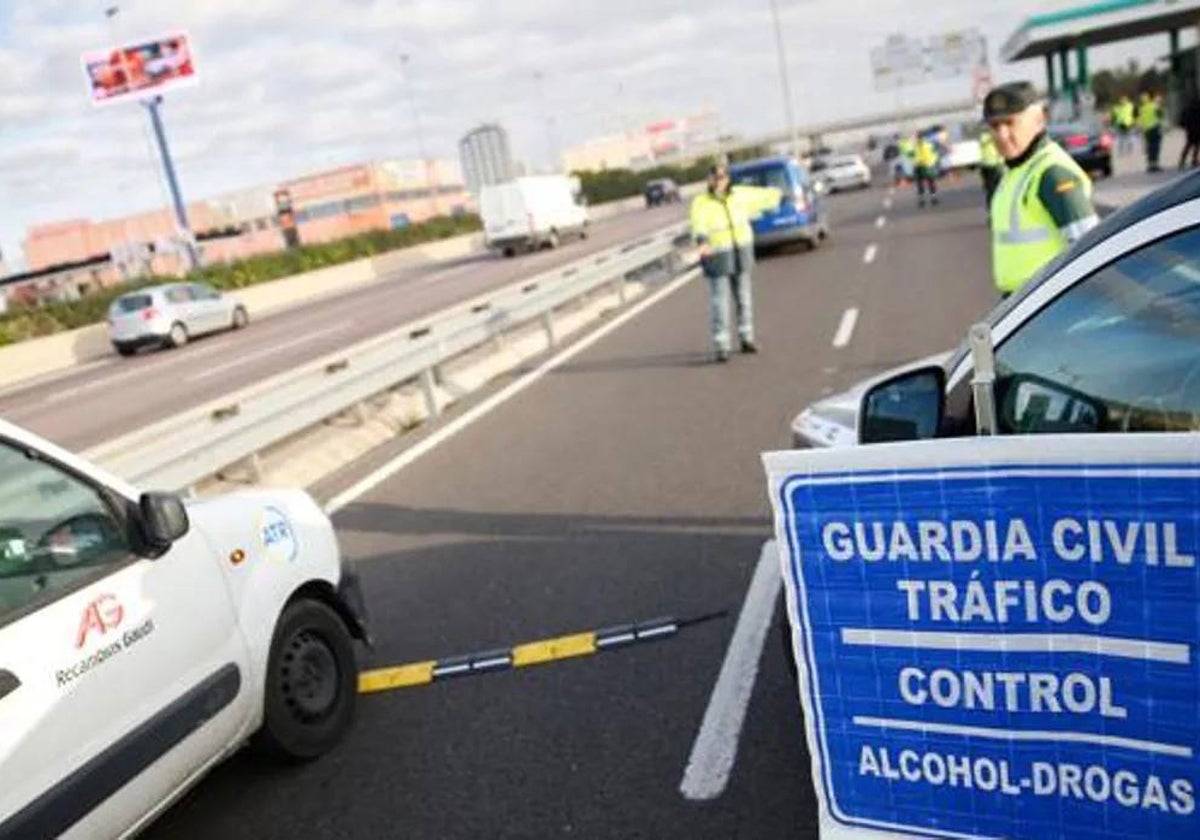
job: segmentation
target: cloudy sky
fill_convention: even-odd
[[[712,107],[720,113],[724,130],[752,135],[784,126],[769,0],[171,0],[0,0],[0,248],[12,260],[28,225],[74,217],[103,218],[158,206],[165,202],[143,112],[135,103],[96,110],[88,104],[78,55],[83,51],[181,28],[192,34],[201,84],[169,95],[163,112],[184,191],[189,200],[294,176],[316,169],[368,159],[416,156],[417,144],[400,55],[409,54],[408,73],[431,155],[455,156],[457,137],[482,120],[499,120],[510,132],[517,157],[536,165],[548,161],[552,142],[563,146],[628,125]],[[779,0],[799,123],[885,111],[897,97],[872,91],[868,51],[895,31],[921,37],[976,26],[987,35],[993,53],[1028,14],[1079,0],[974,0],[913,4],[911,0]],[[959,100],[970,94],[967,80],[910,89],[905,104]],[[1093,56],[1093,69],[1130,53],[1149,58],[1166,52],[1166,36]],[[1041,62],[994,68],[998,77],[1043,77]],[[120,10],[110,21],[104,11],[116,3]]]

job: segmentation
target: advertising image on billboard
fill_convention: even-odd
[[[82,61],[93,105],[103,105],[160,94],[170,89],[194,84],[197,80],[189,36],[180,32],[104,50],[83,53]]]

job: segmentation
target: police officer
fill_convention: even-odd
[[[1128,95],[1123,94],[1113,105],[1110,114],[1110,121],[1117,134],[1118,139],[1117,150],[1119,155],[1125,155],[1130,151],[1132,134],[1134,129],[1135,119],[1135,107]]]
[[[993,196],[990,211],[992,238],[993,275],[997,290],[1005,297],[1019,289],[1044,265],[1097,224],[1098,218],[1091,200],[1091,181],[1077,163],[1046,134],[1046,109],[1030,82],[1015,82],[992,89],[984,100],[983,115],[1007,168]]]
[[[927,189],[933,205],[938,205],[937,190],[937,180],[940,174],[939,169],[939,152],[932,136],[920,135],[916,138],[915,159],[915,177],[919,200],[919,207],[925,207]]]
[[[778,189],[742,185],[732,186],[727,166],[721,162],[710,169],[707,190],[693,199],[690,211],[692,234],[700,249],[702,269],[709,283],[710,328],[716,363],[726,362],[730,354],[729,294],[731,284],[737,309],[737,327],[742,353],[756,353],[752,305],[751,270],[753,263],[753,230],[750,221],[765,211],[779,206],[783,193]]]
[[[980,168],[985,196],[985,207],[990,207],[992,197],[1002,177],[1004,168],[1004,161],[996,146],[995,140],[990,131],[984,130],[979,137],[980,149]]]
[[[1138,107],[1137,123],[1143,135],[1145,146],[1147,162],[1147,172],[1162,172],[1159,162],[1161,150],[1163,115],[1161,95],[1147,91],[1141,95]]]

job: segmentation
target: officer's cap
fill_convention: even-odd
[[[990,91],[984,99],[983,108],[983,117],[984,121],[1011,116],[1021,112],[1029,107],[1038,103],[1040,99],[1035,88],[1030,82],[1020,81],[997,86]]]

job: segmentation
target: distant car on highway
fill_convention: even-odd
[[[647,207],[653,207],[665,204],[682,202],[681,195],[677,184],[672,179],[654,179],[646,183],[644,190],[644,196]]]
[[[518,178],[508,183],[483,186],[479,202],[486,244],[489,248],[500,251],[507,258],[519,252],[536,250],[543,247],[556,248],[567,237],[586,238],[588,231],[588,211],[576,198],[578,180],[560,175],[541,175]]]
[[[761,187],[774,187],[782,192],[782,199],[778,208],[760,215],[753,222],[755,246],[764,247],[799,242],[806,244],[811,249],[817,246],[828,237],[827,218],[817,191],[807,171],[791,157],[780,156],[739,163],[730,167],[730,176],[733,183]]]
[[[204,283],[171,283],[141,289],[118,297],[110,305],[108,312],[109,338],[115,350],[122,356],[128,356],[145,346],[178,348],[197,336],[225,330],[245,328],[250,320],[244,305]]]
[[[1112,176],[1112,163],[1113,135],[1096,123],[1084,122],[1052,123],[1047,130],[1048,135],[1062,146],[1083,169],[1090,174],[1099,173],[1106,177]]]
[[[869,188],[871,183],[871,169],[857,153],[816,158],[809,167],[814,179],[823,184],[829,193],[852,189],[862,189]]]
[[[174,494],[144,492],[26,431],[0,420],[0,771],[0,835],[11,837],[132,837],[219,763],[250,741],[259,751],[289,763],[315,759],[335,747],[353,724],[359,678],[353,639],[367,639],[358,578],[344,569],[332,523],[309,495],[297,490],[251,491],[186,502]]]
[[[985,391],[993,402],[999,434],[1200,432],[1200,310],[1195,267],[1200,260],[1200,175],[1185,177],[1109,216],[1064,253],[1050,262],[1024,289],[995,308],[985,321],[994,351],[995,385]],[[796,447],[842,447],[867,443],[975,435],[976,429],[975,374],[970,342],[964,342],[956,351],[890,371],[805,408],[792,422],[792,441]]]

